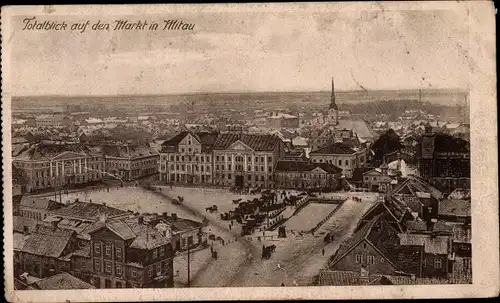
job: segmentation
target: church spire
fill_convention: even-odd
[[[336,104],[335,95],[334,80],[332,76],[332,89],[331,102],[329,108],[330,110],[334,109],[332,110],[338,110],[338,106]]]

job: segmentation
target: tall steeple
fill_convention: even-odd
[[[338,106],[336,104],[335,95],[334,80],[332,76],[332,89],[331,102],[329,108],[331,110],[338,110]]]

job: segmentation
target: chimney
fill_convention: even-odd
[[[362,265],[360,269],[360,273],[359,284],[362,285],[367,285],[369,281],[369,273],[368,268]]]
[[[139,216],[138,219],[138,223],[141,224],[145,221],[144,220],[143,216]]]
[[[108,215],[107,212],[102,212],[101,214],[100,212],[99,221],[104,223],[106,222],[108,218],[107,219]]]
[[[106,207],[106,203],[104,201],[102,205],[105,207]]]
[[[162,218],[166,220],[168,219],[168,212],[163,212],[162,214]]]
[[[172,217],[172,219],[175,223],[177,220],[177,214],[176,213],[172,213],[171,215]]]

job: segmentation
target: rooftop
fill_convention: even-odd
[[[319,168],[328,173],[337,174],[341,174],[342,170],[336,166],[332,164],[326,163],[315,163],[308,161],[281,160],[279,160],[276,165],[276,172],[309,172]]]
[[[129,216],[128,212],[101,204],[85,202],[78,201],[50,212],[54,216],[59,216],[67,218],[76,218],[91,221],[97,221],[101,213],[106,213],[110,219],[111,218],[125,216]]]
[[[94,286],[81,280],[66,272],[62,272],[53,276],[43,279],[33,283],[32,287],[42,290],[51,290],[84,289],[94,289]]]
[[[465,217],[471,217],[471,201],[469,200],[447,199],[444,199],[439,202],[439,206],[438,215],[445,215]]]
[[[334,143],[325,147],[319,149],[315,151],[311,151],[310,155],[315,154],[354,154],[356,151],[348,145],[343,143],[337,142],[339,143]]]
[[[230,147],[234,142],[240,141],[255,151],[273,151],[276,145],[279,143],[280,139],[276,136],[265,134],[255,134],[233,133],[223,133],[225,134],[220,134],[215,142],[214,147],[215,150],[224,150]]]

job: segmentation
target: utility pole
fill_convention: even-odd
[[[188,240],[188,249],[187,247],[188,253],[188,260],[187,267],[188,273],[187,271],[188,277],[187,287],[190,287],[190,245]]]

